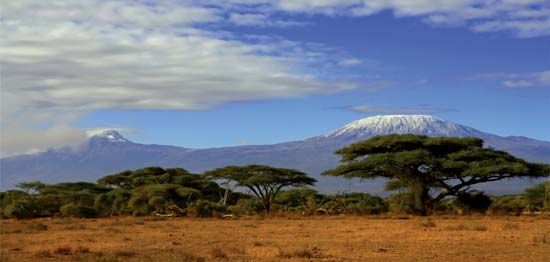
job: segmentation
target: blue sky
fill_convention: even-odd
[[[78,143],[86,131],[116,128],[131,140],[144,143],[168,144],[189,147],[209,147],[248,144],[267,144],[311,137],[337,128],[349,122],[366,116],[382,114],[428,114],[500,135],[519,135],[550,141],[550,25],[547,21],[550,8],[544,1],[472,1],[468,0],[438,1],[376,1],[344,0],[310,1],[306,0],[284,1],[251,0],[219,2],[198,1],[162,2],[138,1],[62,2],[56,6],[27,1],[9,5],[3,15],[2,32],[13,37],[0,46],[4,74],[2,101],[3,154],[15,154]]]

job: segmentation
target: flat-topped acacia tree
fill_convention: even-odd
[[[304,173],[293,169],[278,168],[262,165],[249,165],[247,166],[229,166],[206,172],[203,175],[207,178],[226,181],[226,193],[224,197],[225,199],[229,190],[229,184],[231,180],[237,186],[244,187],[248,189],[257,197],[261,199],[264,208],[267,213],[271,212],[272,206],[276,196],[284,187],[296,187],[312,185],[317,181]]]
[[[550,175],[550,165],[530,163],[505,152],[483,147],[483,140],[476,138],[465,138],[443,137],[436,138],[418,135],[405,134],[407,135],[391,135],[379,136],[350,145],[337,151],[342,158],[342,164],[334,169],[325,171],[322,175],[341,176],[347,178],[353,178],[372,179],[380,177],[389,179],[387,187],[393,189],[397,186],[402,185],[413,195],[415,211],[423,215],[427,214],[433,205],[448,196],[455,196],[469,192],[471,185],[510,178],[533,177],[542,177]]]

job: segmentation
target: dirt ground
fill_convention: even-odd
[[[550,261],[550,219],[538,217],[511,217],[507,218],[471,217],[442,217],[430,218],[399,216],[386,217],[341,217],[270,218],[252,217],[233,220],[177,218],[170,219],[148,218],[68,219],[1,220],[1,261],[279,261],[504,261]]]

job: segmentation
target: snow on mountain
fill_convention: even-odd
[[[122,143],[131,142],[125,138],[118,132],[114,130],[105,130],[98,133],[91,135],[93,134],[89,134],[87,135],[91,136],[90,140],[98,139],[102,139],[107,141],[109,142],[118,143]]]
[[[377,135],[394,134],[419,134],[433,136],[456,136],[460,137],[473,136],[478,136],[481,132],[477,130],[433,117],[428,115],[384,115],[369,117],[354,121],[347,125],[341,128],[323,135],[324,138],[353,137],[368,137]]]

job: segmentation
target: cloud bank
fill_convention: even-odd
[[[241,39],[228,32],[206,29],[209,24],[217,23],[226,19],[220,8],[202,6],[192,1],[161,1],[154,3],[143,1],[21,1],[3,2],[0,33],[5,36],[0,44],[0,62],[2,66],[2,119],[0,123],[3,130],[2,152],[21,153],[58,145],[72,144],[72,142],[54,138],[55,134],[65,132],[68,138],[84,137],[85,129],[74,135],[77,130],[68,128],[77,117],[71,117],[100,109],[162,109],[199,110],[230,102],[301,96],[314,93],[329,93],[352,87],[350,84],[320,80],[311,66],[330,56],[310,45],[277,39]],[[38,135],[44,130],[43,126],[53,126],[52,135]],[[36,135],[44,143],[27,139]]]

